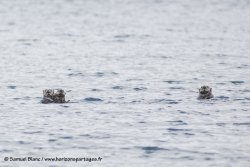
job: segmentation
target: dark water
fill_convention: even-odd
[[[110,0],[106,1],[96,0],[36,0],[0,0],[0,120],[0,166],[106,166],[110,167],[125,166],[157,166],[161,167],[172,166],[201,166],[244,167],[250,165],[250,38],[250,1],[224,0],[191,0],[187,1],[155,0]],[[10,157],[103,157],[102,162],[55,162],[51,163],[41,162],[3,162],[5,156]],[[39,103],[42,96],[42,90],[48,88],[61,88],[68,91],[66,97],[73,103],[44,105]],[[211,85],[215,98],[211,100],[197,101],[198,88],[203,85]]]

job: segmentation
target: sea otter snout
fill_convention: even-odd
[[[198,99],[208,99],[213,98],[212,90],[213,89],[208,86],[202,86],[199,90],[199,94]]]

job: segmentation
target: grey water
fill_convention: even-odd
[[[96,0],[0,0],[0,167],[25,166],[96,166],[115,167],[120,166],[139,167],[164,167],[168,166],[179,167],[187,166],[222,167],[245,167],[250,165],[250,1],[244,0]],[[4,161],[4,157],[103,157],[101,162],[32,162]],[[42,89],[62,88],[67,91],[66,98],[72,103],[60,104],[41,104]],[[198,88],[203,85],[208,85],[213,88],[214,99],[197,101]]]

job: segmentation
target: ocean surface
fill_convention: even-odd
[[[33,166],[62,167],[82,166],[125,167],[196,167],[250,167],[250,1],[244,0],[104,0],[0,0],[0,167],[29,167]],[[40,104],[43,89],[61,88],[67,91],[66,98],[71,102],[64,104]],[[31,157],[36,158],[70,157],[75,158],[95,158],[102,157],[102,161],[88,162],[79,162],[11,161],[10,157],[15,158]],[[209,100],[197,100],[198,90],[203,85],[208,85],[213,88],[214,99]]]

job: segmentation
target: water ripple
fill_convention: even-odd
[[[243,84],[245,82],[243,81],[229,81],[232,83],[236,85]]]
[[[99,102],[104,101],[102,99],[98,98],[89,97],[84,99],[84,100],[88,102]]]
[[[155,146],[148,146],[144,147],[137,147],[143,150],[143,152],[144,150],[146,154],[150,154],[160,151],[169,151],[169,149],[167,149]]]
[[[187,129],[173,128],[168,128],[167,130],[171,132],[175,132],[188,131],[193,131],[191,129]]]
[[[17,86],[6,86],[10,89],[16,89]]]
[[[183,81],[179,81],[169,80],[165,80],[167,81],[162,81],[167,83],[170,84],[179,84]]]

